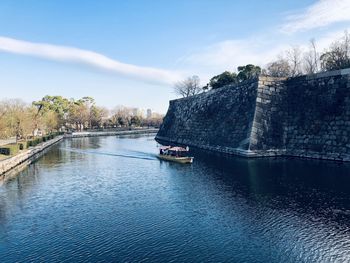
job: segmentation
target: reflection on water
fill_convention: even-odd
[[[346,262],[350,260],[350,168],[349,164],[320,161],[310,161],[284,158],[247,160],[243,158],[218,156],[194,151],[195,160],[192,165],[184,165],[156,160],[156,144],[151,136],[122,137],[101,137],[66,140],[53,147],[39,160],[0,186],[0,262],[57,261],[142,262]]]
[[[65,149],[65,150],[83,154],[102,155],[119,157],[130,158],[140,159],[149,160],[157,160],[156,155],[157,154],[150,155],[150,154],[137,151],[130,151],[129,150],[130,154],[119,154],[111,152],[93,151],[85,150],[81,150]]]

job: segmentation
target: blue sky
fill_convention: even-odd
[[[200,77],[204,86],[210,77],[225,70],[234,70],[238,65],[252,63],[263,66],[276,57],[279,53],[293,45],[305,46],[310,38],[316,38],[319,49],[323,49],[346,29],[350,28],[350,0],[331,0],[249,1],[203,0],[103,1],[25,0],[27,1],[1,0],[0,8],[0,98],[21,98],[28,102],[42,97],[47,94],[78,98],[84,96],[94,96],[99,105],[104,105],[110,108],[119,105],[148,108],[165,113],[169,99],[177,98],[172,89],[174,81],[196,74]]]

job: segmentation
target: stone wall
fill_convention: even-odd
[[[346,161],[350,161],[350,69],[328,72],[288,79],[281,79],[262,77],[253,82],[241,84],[237,86],[227,86],[220,89],[188,98],[171,101],[168,112],[156,137],[159,142],[190,145],[205,149],[253,157],[282,155]]]
[[[255,111],[255,105],[258,87],[258,81],[252,81],[238,85],[228,86],[220,89],[214,90],[191,97],[170,101],[169,108],[162,125],[156,137],[159,142],[168,143],[174,143],[186,145],[223,152],[234,152],[239,153],[248,149],[251,128]]]

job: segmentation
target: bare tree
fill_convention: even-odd
[[[200,86],[200,80],[198,76],[191,76],[193,77],[189,77],[182,81],[177,82],[174,87],[174,89],[175,93],[184,97],[187,97],[198,94],[198,93],[202,92],[202,88]]]
[[[311,74],[315,73],[319,71],[319,55],[317,51],[315,39],[311,39],[310,42],[310,46],[308,51],[304,53],[304,69],[307,74]]]
[[[319,55],[317,51],[316,42],[316,41],[313,37],[310,41],[311,48],[313,55],[314,60],[314,64],[315,72],[318,72],[319,70]]]
[[[271,76],[272,77],[290,77],[291,75],[291,68],[287,60],[281,57],[277,60],[268,64],[268,66],[266,70],[267,75]]]
[[[322,70],[334,70],[346,68],[350,67],[350,35],[346,30],[343,37],[343,38],[339,40],[332,43],[329,49],[324,52],[320,57]]]
[[[114,108],[111,113],[112,114],[111,119],[112,123],[113,123],[118,126],[128,126],[130,123],[132,115],[133,117],[134,115],[133,108],[127,107],[120,105]]]
[[[34,129],[34,124],[35,108],[31,107],[25,103],[21,100],[17,99],[11,99],[7,100],[0,101],[1,112],[0,117],[1,117],[0,134],[1,137],[8,137],[15,136],[16,139],[23,138],[32,133]]]
[[[299,46],[295,46],[286,51],[286,58],[290,66],[291,70],[291,77],[299,76],[303,74],[302,67],[302,51]]]

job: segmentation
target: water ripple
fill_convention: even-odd
[[[350,178],[348,165],[336,165],[332,163],[285,159],[247,160],[239,158],[223,158],[195,151],[196,161],[190,166],[156,161],[156,144],[147,137],[129,138],[104,137],[67,140],[55,146],[42,158],[21,172],[18,176],[0,185],[0,263],[16,262],[272,262],[350,262]]]

